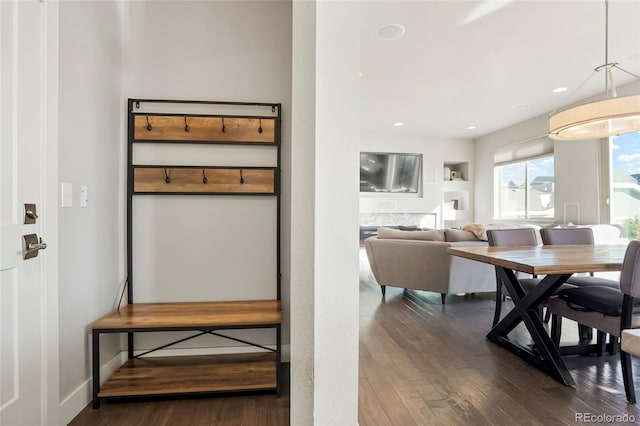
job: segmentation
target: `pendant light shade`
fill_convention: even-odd
[[[622,97],[616,97],[573,107],[556,113],[549,117],[549,137],[558,140],[580,140],[609,137],[640,130],[640,95]]]
[[[634,95],[622,97],[617,97],[616,89],[614,84],[612,71],[616,69],[624,72],[636,78],[640,78],[636,75],[619,67],[617,63],[608,61],[608,1],[605,1],[605,64],[595,68],[595,72],[605,71],[605,84],[607,99],[592,102],[552,112],[549,118],[549,138],[557,140],[581,140],[602,138],[631,132],[640,131],[640,95]]]

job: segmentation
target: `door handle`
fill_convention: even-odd
[[[47,248],[47,244],[42,241],[42,238],[38,238],[36,234],[30,234],[26,235],[23,235],[23,259],[26,260],[37,256],[39,251]]]
[[[28,247],[27,248],[28,251],[34,250],[38,251],[37,250],[45,249],[47,248],[47,244],[42,242],[42,238],[39,239],[40,242],[38,243],[29,243]]]

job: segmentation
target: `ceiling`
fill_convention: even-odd
[[[502,1],[365,1],[361,3],[361,125],[364,131],[404,133],[434,138],[476,138],[594,95],[605,95],[604,73],[593,73],[594,68],[605,63],[605,0],[539,1]],[[640,76],[640,0],[609,0],[609,62],[618,62],[621,67]],[[385,24],[401,24],[406,30],[401,39],[385,40],[377,36],[378,29]],[[621,71],[614,71],[615,84],[619,87],[637,79]],[[567,87],[567,92],[557,94],[551,91],[559,87]],[[400,121],[403,126],[393,126]]]

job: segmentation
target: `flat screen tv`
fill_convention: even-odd
[[[360,155],[360,192],[393,193],[418,193],[421,171],[421,154],[397,153],[385,153],[363,152]]]

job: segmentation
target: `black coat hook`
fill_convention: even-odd
[[[169,184],[171,181],[171,179],[168,173],[167,168],[164,168],[165,178],[165,183]]]
[[[208,182],[208,180],[206,176],[205,170],[203,167],[202,171],[203,177],[202,182],[203,180],[203,184],[207,184]]]
[[[224,122],[224,117],[222,117],[222,132],[225,133],[226,133],[226,128]]]
[[[153,127],[152,126],[150,123],[148,114],[146,117],[147,127],[145,128],[149,131],[151,131]]]
[[[244,184],[245,181],[243,175],[243,171],[244,170],[240,169],[240,184]]]
[[[261,124],[261,119],[259,119],[259,124],[258,133],[260,133],[260,135],[263,131]]]
[[[191,131],[190,130],[190,128],[187,121],[187,116],[184,116],[185,130],[187,132]]]

